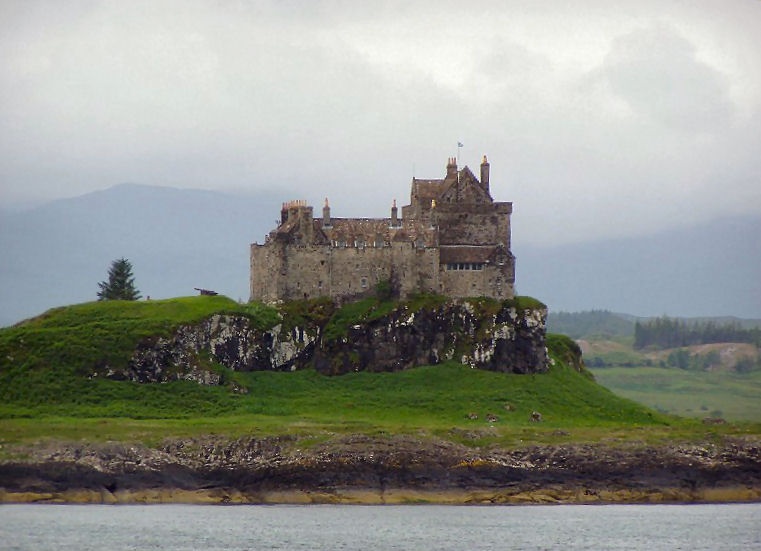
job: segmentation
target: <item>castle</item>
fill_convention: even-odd
[[[313,217],[313,208],[304,201],[293,201],[283,204],[279,225],[265,239],[265,244],[252,243],[250,251],[250,299],[268,302],[328,296],[341,302],[373,294],[378,284],[386,282],[403,298],[415,293],[436,293],[456,298],[479,296],[505,299],[514,297],[515,258],[511,252],[510,225],[512,202],[494,202],[489,189],[490,165],[484,155],[478,180],[467,166],[458,171],[456,158],[449,158],[444,179],[412,179],[410,204],[402,207],[400,216],[394,199],[389,218],[333,218],[327,198],[320,218]]]

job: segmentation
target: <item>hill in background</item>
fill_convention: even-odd
[[[761,421],[758,401],[761,396],[761,354],[757,341],[761,320],[745,320],[731,317],[671,319],[666,324],[664,318],[647,319],[604,311],[550,313],[548,324],[550,330],[565,333],[576,340],[583,352],[585,363],[599,382],[619,394],[664,412],[693,417],[725,417],[732,420]],[[674,330],[673,338],[663,342],[678,342],[679,337],[685,339],[685,344],[672,347],[651,344],[635,348],[635,323],[643,327],[659,326],[663,331]],[[715,336],[723,333],[722,328],[742,328],[733,332],[738,338],[731,342],[717,342]]]
[[[56,201],[24,212],[6,213],[0,220],[0,258],[0,325],[7,325],[40,313],[52,307],[94,300],[98,289],[97,283],[105,279],[112,260],[122,257],[131,260],[137,286],[143,297],[164,298],[194,294],[194,287],[208,288],[236,299],[248,300],[249,244],[264,237],[274,224],[280,209],[280,196],[262,195],[255,198],[204,191],[124,184],[105,190],[70,199]]]
[[[522,242],[518,231],[514,233],[513,243],[516,256],[516,286],[519,293],[539,297],[554,311],[577,311],[601,309],[632,314],[645,317],[663,315],[682,317],[735,316],[743,318],[761,318],[761,217],[737,217],[707,221],[701,226],[678,228],[645,236],[549,247],[531,247]],[[519,229],[520,219],[516,211],[515,224]]]

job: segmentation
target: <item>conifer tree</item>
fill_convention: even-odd
[[[98,283],[100,290],[97,294],[99,300],[138,300],[141,296],[134,284],[134,277],[132,273],[132,265],[127,259],[123,258],[113,261],[108,273],[108,281]]]

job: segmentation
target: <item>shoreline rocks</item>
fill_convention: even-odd
[[[517,449],[477,449],[442,440],[404,436],[378,437],[354,435],[339,437],[303,450],[293,437],[222,439],[212,437],[168,442],[156,448],[118,444],[70,444],[41,445],[16,451],[25,458],[0,462],[0,503],[339,503],[373,504],[406,503],[472,504],[625,503],[676,503],[761,501],[761,447],[755,439],[727,439],[720,443],[647,446],[639,443],[536,446]]]

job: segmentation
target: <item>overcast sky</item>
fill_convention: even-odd
[[[460,163],[476,168],[485,153],[492,165],[492,193],[496,200],[514,201],[514,238],[536,244],[636,235],[719,217],[761,213],[761,2],[757,0],[654,0],[352,2],[196,0],[168,1],[65,1],[1,0],[0,7],[0,199],[4,206],[72,196],[126,182],[253,193],[267,189],[282,189],[284,199],[303,198],[318,207],[328,195],[335,216],[385,216],[394,197],[406,204],[411,177],[443,177],[447,157],[460,153]]]

